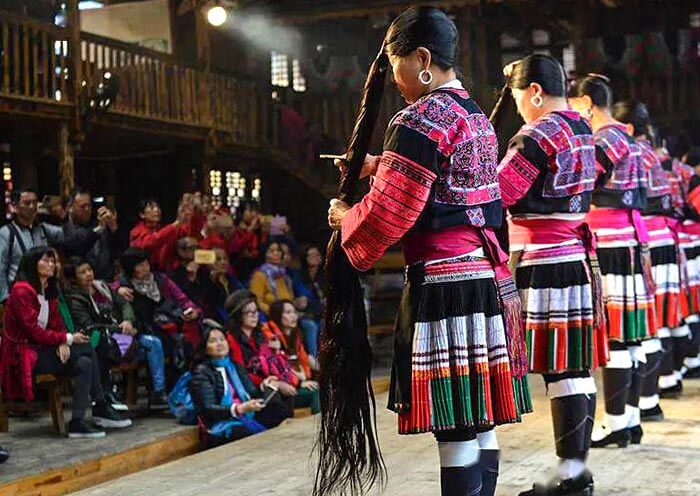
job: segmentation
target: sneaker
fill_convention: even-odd
[[[675,399],[679,398],[682,392],[682,382],[679,380],[674,386],[667,388],[659,388],[659,397],[666,399]]]
[[[155,391],[150,393],[148,400],[148,404],[149,410],[156,411],[160,411],[167,410],[169,407],[167,396],[163,391]]]
[[[119,412],[125,412],[129,410],[128,406],[114,393],[106,393],[105,396],[106,401],[111,405],[112,409]]]
[[[615,444],[620,448],[626,448],[630,441],[631,436],[629,431],[625,429],[611,432],[603,426],[594,437],[599,438],[591,441],[591,448],[603,448]],[[601,435],[603,437],[597,437]]]
[[[92,412],[93,414],[93,423],[97,426],[103,428],[114,428],[118,429],[130,427],[133,423],[131,419],[124,418],[107,403],[94,407]]]
[[[10,456],[9,451],[8,451],[1,446],[0,447],[0,463],[4,463],[9,457]]]
[[[556,479],[546,486],[539,484],[535,484],[532,489],[519,493],[519,496],[593,496],[594,484],[591,472],[586,470],[580,475],[574,479],[556,480]]]
[[[664,413],[661,408],[659,404],[654,407],[649,409],[644,410],[640,410],[640,417],[642,421],[664,421]]]
[[[105,431],[91,427],[82,419],[72,419],[68,424],[68,437],[71,438],[102,438],[106,436]]]

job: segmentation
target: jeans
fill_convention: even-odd
[[[145,358],[148,363],[149,370],[151,375],[153,391],[158,392],[165,392],[165,361],[163,347],[161,341],[158,337],[151,335],[140,334],[137,338],[141,348],[139,360],[143,360],[145,354]]]
[[[309,355],[316,357],[318,353],[319,325],[314,319],[305,319],[300,320],[300,327],[302,331],[306,350]]]

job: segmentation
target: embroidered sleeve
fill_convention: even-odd
[[[421,140],[419,135],[412,136],[412,131],[402,126],[396,126],[386,134],[385,150],[381,156],[375,177],[369,193],[358,203],[349,210],[342,224],[342,245],[352,265],[359,270],[368,270],[383,254],[389,248],[400,240],[417,221],[429,197],[432,185],[437,176],[432,170],[436,160],[436,148],[434,143],[426,139]]]
[[[547,168],[547,157],[545,153],[534,140],[519,133],[510,141],[507,152],[498,167],[498,179],[501,192],[503,206],[507,208],[514,205],[521,199],[526,196],[538,177]]]

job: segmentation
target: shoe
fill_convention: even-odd
[[[563,480],[555,480],[546,486],[539,484],[535,484],[531,490],[519,493],[519,496],[593,496],[594,488],[594,483],[591,472],[586,470],[576,478]]]
[[[660,406],[661,405],[657,405],[650,409],[640,410],[640,417],[642,421],[664,421],[664,414]]]
[[[679,398],[681,394],[683,389],[680,379],[674,386],[667,388],[659,389],[659,394],[660,398],[669,399],[675,399]]]
[[[591,442],[591,448],[601,448],[606,447],[610,445],[615,444],[620,448],[626,448],[630,441],[630,434],[627,429],[623,429],[618,431],[610,432],[602,438]],[[607,429],[602,429],[606,432],[608,432]]]
[[[1,446],[0,447],[0,464],[6,462],[10,455],[9,451],[8,451]]]
[[[631,427],[627,429],[630,435],[630,440],[631,444],[637,445],[641,443],[641,440],[643,436],[643,431],[641,425],[636,425],[638,426]]]
[[[149,394],[148,404],[149,410],[160,411],[167,410],[169,407],[167,396],[164,391],[159,392],[155,391]]]
[[[106,436],[105,431],[91,427],[82,419],[72,419],[68,424],[68,437],[72,439],[77,438],[102,438]]]
[[[684,380],[685,379],[695,379],[700,378],[700,367],[694,367],[692,368],[688,368],[683,375]]]
[[[107,403],[93,407],[92,413],[93,423],[97,426],[103,428],[114,428],[118,429],[130,427],[133,423],[131,419],[124,418]]]
[[[128,406],[114,393],[105,393],[105,399],[111,406],[115,411],[121,412],[125,412],[129,410]]]

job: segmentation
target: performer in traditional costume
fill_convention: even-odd
[[[658,403],[657,397],[662,397],[681,388],[677,377],[673,372],[673,335],[688,340],[689,328],[681,322],[679,298],[680,288],[680,274],[676,244],[673,234],[668,228],[672,212],[669,173],[665,171],[655,149],[649,139],[651,135],[650,118],[647,107],[643,103],[634,101],[626,101],[615,104],[614,116],[628,125],[628,131],[638,142],[647,176],[647,206],[643,211],[646,226],[649,234],[655,287],[657,335],[645,341],[643,345],[649,367],[655,370],[659,359],[659,378],[655,380],[654,374],[647,374],[642,385],[643,406],[645,411],[645,420],[663,420],[663,413]]]
[[[552,411],[556,452],[559,459],[559,478],[548,486],[537,485],[520,495],[589,495],[593,493],[593,477],[585,467],[594,419],[596,387],[590,372],[608,359],[601,297],[594,295],[602,282],[595,277],[595,249],[593,237],[585,221],[595,180],[595,148],[591,128],[581,116],[569,108],[566,92],[567,85],[563,67],[551,56],[533,54],[505,68],[509,89],[525,124],[511,140],[506,154],[498,167],[498,177],[504,206],[509,210],[508,231],[512,264],[516,267],[516,284],[521,294],[530,372],[543,374]]]
[[[367,271],[390,246],[403,239],[407,279],[397,321],[389,407],[399,415],[399,434],[433,433],[439,444],[442,496],[494,495],[498,468],[498,447],[494,426],[519,421],[521,414],[531,409],[526,380],[525,345],[519,330],[519,299],[507,265],[507,256],[500,248],[493,229],[502,223],[501,199],[497,177],[497,137],[489,121],[457,78],[454,68],[458,49],[458,32],[453,22],[441,11],[427,6],[409,9],[396,19],[386,35],[385,45],[395,84],[409,105],[395,116],[386,131],[383,154],[365,160],[364,172],[373,177],[370,192],[353,207],[334,199],[328,217],[331,228],[341,231],[343,248],[354,268]]]
[[[696,172],[700,163],[700,147],[694,147],[683,158],[684,172],[681,176],[681,187],[684,193],[685,205],[685,215],[680,235],[686,263],[686,296],[680,301],[687,304],[688,308],[687,313],[691,316],[686,319],[691,331],[691,339],[687,346],[686,355],[682,369],[683,378],[700,378],[700,214],[700,177]]]
[[[601,447],[613,444],[625,448],[631,441],[639,443],[642,435],[639,411],[639,393],[644,374],[645,356],[639,344],[655,332],[655,319],[652,276],[648,251],[648,234],[640,212],[646,205],[646,191],[647,181],[639,147],[633,138],[628,135],[624,124],[614,119],[611,112],[612,94],[606,77],[592,74],[575,82],[570,93],[571,105],[590,120],[594,132],[597,174],[596,185],[592,200],[593,205],[587,219],[596,235],[598,259],[603,277],[603,290],[607,319],[610,359],[603,370],[605,409],[602,425],[595,429],[592,439],[592,447]]]

